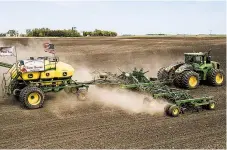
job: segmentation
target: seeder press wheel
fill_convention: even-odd
[[[83,101],[85,101],[87,98],[87,91],[88,93],[87,89],[79,89],[78,88],[77,95],[78,100]]]
[[[168,116],[169,115],[173,117],[175,117],[179,116],[180,112],[180,108],[176,105],[167,105],[165,108],[165,112]]]

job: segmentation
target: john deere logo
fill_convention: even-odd
[[[67,76],[67,72],[63,72],[63,76]]]
[[[33,74],[28,74],[28,78],[33,78]]]

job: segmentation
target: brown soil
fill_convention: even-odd
[[[210,148],[226,149],[226,86],[218,87],[213,87],[202,84],[199,88],[191,91],[192,95],[198,97],[205,95],[213,95],[217,103],[217,109],[213,111],[189,112],[176,118],[169,117],[161,114],[136,113],[130,112],[118,107],[112,107],[100,102],[78,102],[75,97],[72,97],[61,92],[56,94],[51,93],[47,95],[47,99],[43,108],[34,110],[28,110],[22,107],[18,101],[9,98],[0,100],[0,148],[74,148],[78,149],[83,148],[101,148],[105,149],[114,148],[138,148],[146,148],[150,149],[161,148],[188,148],[192,149],[197,148],[203,149]],[[161,67],[182,60],[184,52],[199,51],[206,51],[211,48],[212,50],[212,59],[220,62],[223,70],[226,71],[226,38],[158,38],[148,39],[90,38],[84,38],[74,39],[70,38],[34,39],[14,39],[1,39],[0,44],[5,46],[8,45],[16,45],[18,52],[20,58],[31,55],[47,55],[43,50],[41,44],[45,41],[50,41],[56,45],[57,55],[64,61],[72,65],[75,69],[75,77],[80,76],[86,80],[89,78],[84,73],[79,75],[81,69],[93,71],[97,69],[101,70],[119,72],[117,68],[128,71],[135,67],[144,67],[145,70],[150,70],[147,76],[156,76],[157,70]]]

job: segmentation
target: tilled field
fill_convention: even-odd
[[[107,148],[149,148],[177,148],[181,149],[186,148],[211,148],[226,149],[226,86],[218,87],[211,87],[206,85],[202,85],[197,89],[190,92],[193,96],[198,97],[205,95],[210,95],[214,96],[217,103],[217,109],[213,111],[189,112],[176,118],[171,118],[160,113],[153,115],[146,113],[134,113],[118,107],[107,106],[100,102],[93,101],[83,102],[76,101],[76,98],[63,94],[65,93],[48,94],[43,108],[35,110],[27,110],[20,105],[20,103],[12,99],[0,99],[0,148]],[[144,67],[145,70],[150,70],[147,76],[156,76],[157,70],[161,67],[183,59],[183,52],[200,51],[206,51],[211,48],[212,50],[212,59],[220,62],[225,72],[226,70],[226,43],[225,38],[171,38],[135,39],[104,38],[72,39],[68,38],[64,39],[56,38],[58,39],[1,39],[0,44],[7,45],[17,45],[18,53],[19,57],[34,55],[47,55],[42,49],[42,43],[49,40],[56,45],[57,55],[64,61],[75,66],[75,77],[79,80],[86,80],[90,77],[85,72],[88,70],[93,71],[97,69],[101,70],[118,72],[118,67],[127,72],[135,67]],[[105,93],[99,93],[101,97]]]

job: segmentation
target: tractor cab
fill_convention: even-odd
[[[187,53],[183,54],[185,55],[185,63],[188,64],[194,64],[194,63],[202,65],[203,63],[204,65],[207,60],[206,58],[206,54],[201,52],[197,53]]]
[[[202,65],[203,64],[210,64],[211,62],[211,55],[210,57],[209,52],[204,52],[206,53],[202,52],[197,52],[199,53],[185,53],[185,63],[189,64],[193,64],[194,63]]]

